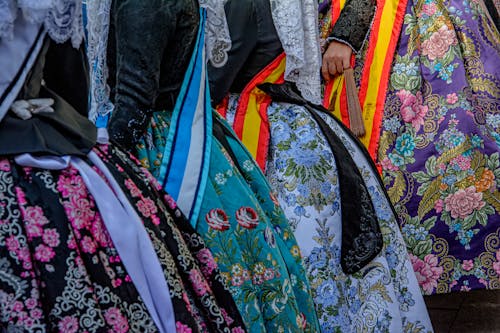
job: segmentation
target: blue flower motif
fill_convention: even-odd
[[[297,165],[307,167],[312,167],[317,164],[318,164],[320,159],[318,155],[314,153],[310,153],[312,152],[308,149],[304,149],[298,142],[292,142],[291,146],[291,150],[292,150],[294,155],[294,159]]]
[[[310,190],[309,186],[308,186],[304,184],[299,184],[297,187],[298,191],[302,196],[307,197],[310,195]]]
[[[416,146],[413,138],[410,134],[406,133],[400,136],[399,136],[397,140],[396,141],[396,145],[395,147],[397,152],[403,156],[408,157],[413,155],[413,152]]]
[[[307,262],[309,270],[310,269],[321,269],[326,267],[327,263],[327,257],[324,248],[315,247],[311,252],[311,253],[307,258]]]
[[[389,118],[384,120],[383,127],[387,130],[394,133],[397,133],[400,127],[400,123],[397,117],[391,117]]]
[[[446,176],[443,180],[443,182],[449,186],[451,186],[456,183],[457,179],[455,175],[450,175]]]
[[[471,144],[472,144],[474,148],[479,148],[483,146],[483,139],[477,135],[475,133],[473,136],[472,134],[470,141],[471,139]]]
[[[284,122],[280,120],[280,121],[275,122],[273,125],[273,132],[272,130],[274,140],[279,143],[280,142],[286,141],[290,139],[290,129],[288,125]]]
[[[305,216],[306,212],[305,208],[302,206],[296,206],[294,210],[294,214],[298,216]]]
[[[332,187],[331,183],[327,182],[323,182],[321,185],[320,190],[321,188],[321,193],[326,196],[327,196],[332,192],[331,187]]]
[[[404,158],[401,156],[397,154],[389,153],[388,156],[392,164],[397,167],[403,166],[405,163]]]
[[[333,280],[329,278],[316,289],[317,296],[315,298],[317,303],[321,304],[326,307],[331,306],[336,306],[339,300],[339,291],[337,286]]]
[[[406,67],[405,64],[401,63],[398,63],[394,65],[393,70],[399,75],[400,75],[404,72],[405,72]]]
[[[296,197],[294,193],[290,193],[285,196],[285,202],[288,204],[286,205],[292,206],[296,204]]]
[[[397,252],[392,243],[388,245],[386,251],[386,257],[389,267],[392,268],[396,267],[398,260]]]

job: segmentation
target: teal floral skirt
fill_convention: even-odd
[[[289,224],[262,173],[240,141],[234,137],[221,119],[213,121],[225,132],[223,140],[212,139],[209,176],[199,217],[194,223],[197,232],[203,237],[207,245],[213,253],[224,278],[226,285],[230,290],[238,306],[249,332],[318,332],[320,329],[299,248]],[[154,114],[146,135],[138,146],[138,156],[143,165],[149,169],[154,175],[158,176],[169,126],[170,112],[158,112]]]

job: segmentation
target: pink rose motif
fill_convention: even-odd
[[[207,249],[202,249],[196,255],[198,260],[203,264],[201,268],[204,275],[207,276],[211,274],[217,267],[217,265],[213,257],[211,252]]]
[[[41,318],[43,314],[41,310],[41,309],[36,308],[38,309],[34,309],[30,311],[30,315],[33,319],[37,320],[35,319],[39,319]]]
[[[390,160],[390,159],[386,157],[386,158],[383,159],[380,164],[381,164],[382,168],[385,170],[393,171],[397,171],[398,169]]]
[[[229,223],[227,214],[221,209],[212,209],[206,214],[205,219],[210,227],[213,229],[220,231],[224,231],[229,229],[230,225]]]
[[[66,315],[58,324],[59,332],[72,333],[73,333],[77,332],[79,328],[79,324],[77,319],[73,317],[67,316]]]
[[[429,39],[426,39],[422,44],[422,54],[432,60],[443,58],[448,51],[451,45],[455,45],[458,43],[457,38],[454,31],[449,30],[448,26],[443,25],[440,29],[432,34]]]
[[[500,277],[500,248],[496,253],[496,258],[497,262],[493,263],[493,268],[499,277]]]
[[[84,236],[83,239],[80,244],[81,244],[82,252],[91,254],[95,253],[96,249],[96,244],[94,240],[88,236]]]
[[[422,7],[422,13],[423,13],[430,17],[436,13],[437,8],[435,3],[431,3],[429,4],[424,4]]]
[[[34,256],[36,260],[40,261],[41,262],[49,262],[55,255],[55,254],[52,248],[47,246],[43,244],[41,244],[36,247]]]
[[[471,288],[465,285],[463,285],[460,289],[460,291],[464,291],[466,292],[471,290]]]
[[[240,207],[236,212],[236,219],[241,227],[248,229],[252,229],[256,228],[259,223],[259,218],[257,213],[253,208],[249,207]]]
[[[34,309],[37,305],[38,303],[36,299],[32,298],[28,298],[25,302],[26,308],[32,310],[30,309]]]
[[[59,235],[56,229],[46,229],[43,234],[42,238],[45,244],[51,247],[56,247],[60,244]]]
[[[79,198],[73,199],[73,198],[63,203],[67,216],[70,221],[72,225],[76,230],[80,230],[89,227],[96,213],[93,210],[93,205],[87,199],[83,198]]]
[[[95,217],[96,217],[91,227],[91,232],[92,236],[96,242],[98,242],[101,247],[107,247],[111,246],[111,240],[109,235],[103,224],[104,223],[101,218],[100,214],[97,213]]]
[[[36,224],[32,223],[27,223],[25,226],[27,235],[29,240],[31,240],[36,237],[41,237],[42,235],[43,230],[42,227]]]
[[[452,218],[459,218],[463,219],[465,218],[474,212],[474,210],[479,210],[485,206],[485,202],[482,201],[483,195],[482,193],[477,193],[474,185],[465,189],[461,189],[445,198],[444,202],[446,211],[450,212]]]
[[[471,260],[464,260],[462,264],[462,268],[466,271],[468,272],[473,269],[474,265],[473,261]]]
[[[39,225],[44,225],[49,223],[48,219],[44,216],[44,213],[41,207],[37,206],[33,206],[35,207],[26,207],[24,211],[24,218],[25,222],[34,224]]]
[[[458,95],[457,97],[456,93],[451,93],[446,96],[446,99],[447,103],[451,104],[455,104],[458,100]]]
[[[152,215],[157,213],[157,208],[154,202],[154,201],[149,198],[144,198],[138,202],[137,203],[137,207],[138,209],[144,217],[149,217]]]
[[[411,123],[415,130],[419,131],[421,126],[423,126],[424,122],[424,118],[428,111],[428,107],[423,105],[423,99],[422,94],[419,90],[414,96],[411,92],[405,90],[397,91],[397,96],[398,96],[402,104],[400,109],[403,120],[408,123]]]
[[[129,328],[128,323],[126,317],[122,315],[119,309],[115,308],[110,308],[105,312],[104,316],[107,324],[113,327],[113,332],[119,333],[123,333],[127,332]]]
[[[245,330],[242,328],[238,326],[238,327],[233,328],[231,331],[231,333],[245,333]]]
[[[177,203],[175,201],[170,195],[166,194],[164,197],[165,201],[171,209],[175,209],[177,207]]]
[[[176,322],[176,332],[179,333],[192,333],[192,330],[188,326],[181,323],[180,322]]]
[[[78,198],[85,197],[87,192],[86,187],[83,185],[85,184],[81,176],[77,175],[73,175],[67,171],[65,176],[61,176],[58,181],[57,186],[58,191],[61,193],[64,198],[72,198],[70,197]]]
[[[425,294],[431,294],[433,290],[437,287],[437,281],[442,273],[444,269],[438,265],[438,259],[435,255],[431,254],[426,255],[423,260],[417,257],[410,253],[410,259],[418,281]]]
[[[450,162],[453,163],[457,165],[460,169],[464,171],[470,169],[471,165],[471,159],[462,155],[459,155]]]
[[[132,197],[139,197],[143,194],[142,193],[136,185],[131,179],[126,179],[125,181],[125,185],[129,190]]]
[[[192,269],[189,274],[189,278],[194,288],[195,292],[198,296],[202,296],[206,294],[210,289],[207,283],[203,278],[199,271],[195,269]]]
[[[438,199],[435,203],[434,208],[435,209],[437,213],[441,213],[443,211],[444,203],[442,199]]]
[[[5,239],[5,244],[8,250],[8,251],[15,252],[17,251],[20,245],[19,241],[17,239],[14,235],[12,235]]]

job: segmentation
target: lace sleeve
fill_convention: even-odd
[[[376,4],[374,0],[348,0],[339,17],[328,39],[329,41],[336,40],[344,43],[350,46],[355,52],[359,52],[362,48],[370,30],[376,8]]]
[[[319,32],[317,27],[318,13],[317,0],[270,0],[274,23],[286,55],[286,62],[285,79],[296,84],[304,98],[316,104],[321,103],[320,79],[321,55],[319,45]]]

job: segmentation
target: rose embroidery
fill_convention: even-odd
[[[422,94],[419,90],[414,96],[411,92],[404,90],[400,90],[397,94],[402,104],[400,109],[403,120],[408,123],[411,123],[415,130],[419,131],[421,127],[424,123],[424,118],[428,111],[428,107],[423,105],[423,99]]]
[[[258,215],[254,209],[250,207],[242,207],[236,211],[236,219],[241,227],[248,229],[253,229],[259,224],[259,220]]]
[[[456,45],[458,42],[454,32],[450,30],[445,24],[440,29],[432,34],[429,39],[425,40],[422,44],[422,54],[432,60],[443,58],[448,51],[451,45]]]
[[[445,198],[444,202],[446,211],[450,212],[452,218],[465,218],[474,212],[474,210],[478,210],[484,207],[486,202],[482,201],[483,193],[477,193],[474,185],[465,189],[461,189]]]
[[[219,231],[223,231],[228,230],[230,226],[227,215],[222,209],[212,209],[206,214],[205,219],[211,228]]]
[[[431,294],[433,290],[437,287],[437,281],[442,273],[443,271],[443,267],[438,266],[438,260],[435,255],[431,254],[426,255],[423,260],[417,257],[410,253],[410,259],[416,275],[419,284],[423,290],[427,294]]]

